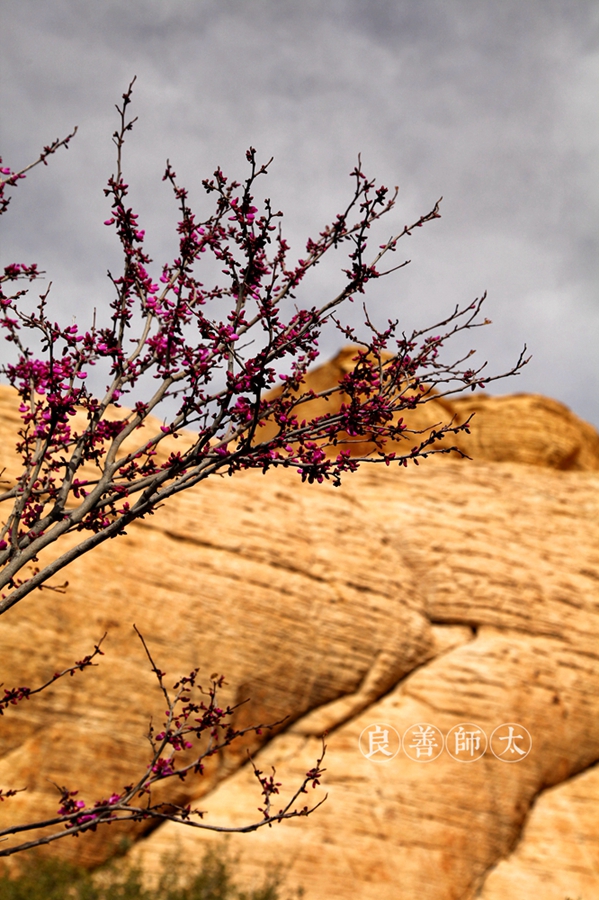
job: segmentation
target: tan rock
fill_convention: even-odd
[[[405,453],[422,440],[417,433],[425,434],[438,425],[449,423],[454,416],[457,426],[473,415],[471,434],[448,435],[436,443],[436,447],[456,447],[473,459],[500,462],[519,462],[562,470],[599,471],[599,435],[593,427],[576,416],[563,404],[540,395],[522,394],[503,396],[490,396],[481,391],[458,396],[440,397],[433,391],[425,402],[413,411],[405,412],[402,417],[409,430],[404,440],[387,446]],[[306,376],[306,389],[318,392],[337,384],[343,376],[353,368],[357,348],[346,347],[332,360],[316,368]],[[336,394],[329,398],[309,401],[300,407],[302,417],[310,417],[338,411],[347,398],[345,394]],[[354,457],[369,454],[375,449],[374,444],[354,438],[346,445]],[[270,424],[264,427],[262,435],[273,436],[277,430]],[[329,453],[336,456],[338,449],[330,448]],[[452,454],[452,459],[460,459],[459,454]]]
[[[541,794],[532,807],[519,841],[514,850],[506,859],[500,861],[488,874],[477,900],[504,900],[505,896],[577,898],[595,897],[599,881],[599,835],[597,809],[599,804],[599,770],[596,766]]]
[[[391,479],[386,473],[364,470],[355,477],[362,509],[385,503],[385,535],[416,575],[421,608],[437,631],[451,630],[446,647],[365,708],[358,693],[319,708],[293,725],[257,757],[261,769],[275,764],[279,781],[292,785],[318,754],[318,733],[329,728],[325,805],[311,819],[232,839],[233,850],[241,854],[241,876],[250,882],[282,859],[289,867],[289,884],[303,884],[309,897],[469,898],[478,896],[499,861],[510,858],[520,839],[530,811],[552,784],[567,789],[570,777],[594,764],[599,755],[599,732],[596,715],[598,626],[597,476],[544,474],[519,466],[493,467],[471,464],[465,481],[462,467],[456,464]],[[380,721],[402,733],[417,722],[431,722],[445,733],[460,722],[477,723],[488,735],[504,721],[524,725],[533,737],[533,750],[522,762],[509,765],[487,753],[483,759],[465,765],[444,754],[426,765],[400,755],[385,765],[364,760],[357,748],[361,730]],[[568,858],[577,832],[567,835],[564,848],[554,853],[551,842],[558,840],[554,827],[549,838],[543,832],[521,864],[534,889],[541,861],[553,858],[553,867],[566,860],[558,879],[549,867],[542,882],[547,900],[563,900],[562,886],[570,875],[572,896],[593,897],[598,873],[590,853],[579,853],[574,866]],[[252,776],[246,768],[222,785],[205,802],[212,821],[229,824],[253,811]],[[148,867],[176,841],[189,856],[206,838],[166,825],[140,846],[139,854]],[[517,887],[527,883],[520,871],[511,886],[509,868],[497,896],[535,896]],[[591,794],[583,810],[587,836],[599,833],[599,822]],[[572,503],[586,523],[581,532],[573,528],[565,499],[570,490]]]
[[[461,422],[474,413],[471,434],[463,436],[459,446],[473,458],[499,462],[516,462],[568,471],[599,471],[599,435],[593,427],[576,416],[562,403],[540,395],[518,394],[498,397],[475,393],[454,399],[452,406]]]
[[[0,787],[28,785],[28,791],[0,805],[0,824],[55,812],[57,792],[48,779],[80,789],[83,799],[96,799],[127,783],[146,761],[145,735],[150,714],[158,723],[164,706],[131,626],[135,621],[170,680],[201,663],[203,673],[226,673],[225,702],[253,698],[238,714],[238,723],[290,716],[282,731],[255,755],[262,770],[272,763],[288,791],[315,762],[323,730],[329,731],[323,790],[309,791],[316,801],[328,792],[327,802],[311,817],[231,839],[243,876],[260,881],[264,867],[283,862],[291,884],[304,884],[307,899],[361,897],[451,900],[534,897],[543,885],[543,899],[592,898],[597,879],[594,763],[599,759],[599,486],[590,427],[564,412],[565,430],[580,447],[577,457],[549,452],[542,440],[521,464],[476,459],[398,470],[366,465],[340,487],[302,485],[294,472],[247,473],[212,481],[179,496],[117,541],[110,541],[68,568],[68,593],[38,592],[1,617],[0,677],[6,684],[34,684],[87,652],[107,628],[106,654],[98,668],[62,682],[2,717],[0,732]],[[387,764],[365,759],[358,747],[359,735],[373,724],[386,722],[401,734],[420,721],[446,731],[460,723],[475,723],[489,736],[496,726],[513,721],[532,735],[533,749],[523,761],[509,765],[487,752],[481,760],[463,764],[444,754],[427,763],[410,760],[403,750]],[[213,823],[245,824],[255,819],[259,799],[253,777],[240,751],[215,762],[202,783],[180,787],[179,801],[196,799]],[[196,859],[212,835],[165,824],[134,849],[149,869],[177,842]],[[108,828],[94,835],[57,842],[52,851],[93,864],[110,855],[125,829]],[[527,436],[516,442],[490,411],[527,398],[485,398],[482,450],[498,459]],[[560,447],[559,405],[547,400],[548,439]],[[0,392],[0,427],[10,402],[10,393]]]

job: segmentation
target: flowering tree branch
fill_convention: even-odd
[[[25,850],[51,843],[62,838],[96,830],[98,826],[118,822],[172,821],[196,828],[225,833],[245,833],[287,819],[310,815],[326,798],[313,805],[300,805],[309,785],[316,788],[324,771],[322,765],[326,748],[323,740],[322,753],[289,800],[278,809],[273,808],[273,797],[279,794],[280,783],[274,781],[275,769],[268,777],[250,760],[263,797],[263,806],[257,808],[262,817],[249,824],[237,826],[220,826],[203,822],[204,811],[167,802],[154,802],[151,791],[157,784],[174,779],[183,782],[190,776],[203,774],[205,760],[218,753],[248,732],[260,733],[282,723],[262,724],[236,730],[229,722],[236,707],[220,708],[216,696],[224,684],[224,678],[216,674],[211,675],[209,688],[204,690],[198,681],[198,668],[178,680],[170,692],[165,683],[165,673],[158,668],[142,635],[135,626],[167,706],[165,722],[158,734],[150,723],[148,737],[151,747],[151,757],[146,769],[136,781],[105,798],[90,804],[79,798],[79,791],[56,785],[60,794],[59,807],[55,816],[31,823],[13,825],[0,831],[0,857],[6,857]],[[0,701],[0,712],[44,690],[58,679],[91,666],[95,657],[103,654],[100,641],[92,654],[61,672],[34,690],[24,687],[6,690],[4,699]],[[33,832],[32,839],[2,847],[8,838]],[[0,790],[0,802],[15,795],[22,789]]]
[[[73,676],[78,671],[82,671],[86,668],[97,665],[93,661],[96,656],[100,655],[104,655],[100,648],[106,636],[106,632],[94,649],[93,653],[76,662],[74,665],[54,674],[48,681],[34,689],[24,686],[8,689],[4,689],[4,697],[0,699],[0,716],[4,716],[4,711],[11,705],[16,705],[23,700],[26,700],[35,695],[43,691],[59,679],[67,675]],[[0,688],[4,686],[0,683]]]
[[[123,251],[123,273],[116,277],[109,273],[115,291],[109,321],[101,326],[94,318],[87,330],[53,323],[47,314],[48,287],[34,312],[22,311],[23,289],[5,293],[4,286],[41,277],[36,265],[10,264],[0,277],[0,319],[7,340],[17,347],[18,361],[2,369],[19,394],[22,422],[18,446],[23,471],[0,498],[13,506],[0,528],[0,615],[84,553],[125,531],[128,524],[151,513],[165,500],[215,474],[282,466],[296,469],[303,480],[340,484],[343,473],[354,471],[364,459],[351,456],[351,443],[366,433],[377,449],[367,462],[406,464],[433,453],[462,452],[439,441],[470,426],[449,421],[423,433],[408,429],[401,414],[431,400],[467,387],[474,389],[518,371],[527,362],[522,354],[511,371],[492,377],[464,364],[469,355],[451,364],[441,361],[442,346],[455,334],[489,323],[478,319],[485,296],[428,329],[398,334],[398,321],[379,331],[366,313],[369,338],[363,342],[337,317],[342,306],[364,292],[369,282],[402,268],[407,262],[380,268],[404,236],[440,216],[439,203],[410,226],[405,226],[367,258],[370,228],[393,209],[396,194],[366,178],[359,162],[351,174],[355,188],[346,209],[306,245],[305,255],[293,265],[278,221],[281,216],[266,199],[260,211],[254,203],[255,182],[266,174],[269,164],[259,165],[253,147],[246,153],[250,173],[243,184],[228,180],[220,169],[202,184],[216,206],[211,216],[198,222],[169,162],[163,178],[171,186],[179,208],[179,254],[153,277],[138,216],[128,205],[122,163],[124,140],[136,120],[128,118],[133,82],[123,96],[114,140],[117,150],[116,170],[105,191],[112,207],[106,225],[115,229]],[[359,344],[354,367],[336,386],[317,394],[304,388],[306,372],[318,355],[318,338],[327,322]],[[332,248],[349,249],[339,293],[323,305],[284,313],[306,275]],[[330,398],[336,392],[344,399],[338,411],[305,419],[301,406],[317,396]],[[184,428],[195,432],[191,446],[159,462],[162,441],[179,436]],[[197,267],[208,256],[221,268],[225,284],[208,286],[198,278]],[[155,388],[128,413],[120,404],[151,373]],[[38,555],[71,533],[81,539],[37,568]],[[107,371],[105,392],[96,398],[85,381],[96,364]],[[20,180],[31,166],[17,173],[1,168],[0,211],[5,211],[4,189]],[[140,432],[151,414],[161,413],[167,400],[173,410],[153,433]],[[43,357],[38,358],[23,338],[31,330],[41,339]],[[44,149],[34,166],[71,140],[71,136]],[[274,424],[276,434],[261,440],[261,427]],[[225,305],[229,312],[221,319],[216,311]]]
[[[48,286],[31,312],[25,309],[23,282],[35,282],[44,275],[35,264],[10,263],[0,273],[0,323],[18,358],[1,370],[20,397],[19,472],[0,471],[6,515],[0,526],[0,615],[37,588],[65,592],[68,585],[49,582],[74,560],[156,510],[165,500],[213,475],[249,469],[292,468],[308,483],[330,480],[336,486],[363,462],[406,465],[436,453],[463,453],[446,438],[469,429],[470,421],[440,423],[423,431],[409,427],[404,415],[434,399],[517,373],[527,361],[523,353],[510,371],[493,376],[467,363],[474,351],[453,362],[443,360],[444,345],[455,335],[489,323],[480,317],[485,295],[430,327],[405,334],[395,320],[378,329],[364,306],[365,340],[341,318],[344,307],[364,293],[369,283],[399,270],[410,261],[390,262],[401,240],[440,216],[440,203],[370,252],[371,229],[394,208],[397,193],[366,178],[360,160],[351,174],[353,190],[345,209],[313,239],[308,239],[303,257],[292,263],[278,213],[267,199],[258,207],[255,183],[266,175],[271,162],[260,164],[252,147],[246,154],[249,172],[244,182],[229,181],[219,167],[202,185],[215,208],[206,218],[197,218],[169,162],[163,178],[172,190],[179,210],[177,255],[157,269],[144,248],[145,233],[130,205],[123,170],[124,143],[136,120],[129,117],[134,78],[117,107],[116,169],[104,191],[112,209],[104,225],[115,230],[124,258],[120,274],[108,273],[115,292],[109,311],[94,312],[87,327],[54,323],[48,312]],[[0,846],[1,857],[118,821],[141,822],[172,820],[195,828],[245,832],[289,818],[307,815],[319,806],[300,805],[309,785],[319,785],[325,749],[287,804],[273,806],[281,784],[252,764],[261,792],[260,820],[237,828],[205,824],[202,811],[156,800],[151,791],[160,783],[202,774],[204,761],[246,733],[281,724],[234,729],[229,720],[235,708],[218,706],[217,693],[224,680],[215,674],[203,691],[196,669],[170,689],[138,632],[166,704],[166,720],[159,734],[149,730],[150,762],[137,781],[90,805],[74,789],[59,786],[60,804],[55,817],[0,830],[0,842],[19,837],[15,845]],[[354,365],[335,385],[319,392],[307,388],[307,372],[318,356],[318,342],[324,327],[333,327],[356,345]],[[307,274],[334,248],[348,251],[336,295],[317,306],[301,307],[294,302]],[[88,668],[102,651],[100,641],[93,652],[37,688],[19,687],[4,691],[0,713],[41,692],[60,678]],[[29,170],[69,143],[76,132],[45,147],[36,161],[18,172],[0,165],[0,215],[8,209],[7,189],[16,187]],[[327,413],[309,416],[306,403],[337,398]],[[98,394],[89,387],[93,366],[106,387]],[[365,438],[374,449],[367,457],[351,453]],[[0,790],[0,802],[13,797],[20,789]],[[209,273],[217,266],[223,277],[214,285]],[[171,442],[187,432],[177,452]]]

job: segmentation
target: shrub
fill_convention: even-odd
[[[61,860],[36,856],[29,858],[26,867],[18,873],[4,871],[0,876],[0,900],[104,900],[291,900],[292,895],[282,896],[280,892],[282,881],[281,873],[268,873],[261,887],[244,891],[237,885],[232,871],[236,861],[226,850],[207,850],[199,867],[190,871],[188,865],[183,865],[178,857],[168,857],[163,860],[162,870],[154,887],[150,888],[145,885],[142,869],[130,864],[117,867],[111,864],[94,874]],[[294,895],[299,898],[304,893],[300,888]],[[187,871],[186,878],[181,875],[182,869]]]

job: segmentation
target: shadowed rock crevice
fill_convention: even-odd
[[[320,737],[325,733],[329,735],[359,716],[364,710],[393,691],[421,667],[426,665],[433,659],[451,651],[455,647],[465,643],[473,639],[472,630],[466,626],[434,625],[431,630],[432,643],[424,651],[425,655],[408,671],[395,672],[389,668],[387,655],[379,653],[357,691],[350,695],[339,698],[324,707],[311,710],[297,722],[290,726],[289,731],[308,736]]]
[[[581,880],[588,884],[590,875],[599,885],[599,837],[597,812],[592,807],[599,794],[599,758],[558,784],[540,788],[531,800],[514,843],[509,852],[494,862],[481,877],[475,892],[471,895],[474,900],[496,900],[505,895],[505,890],[524,882],[529,890],[554,889],[556,898],[561,890],[564,896],[577,896]]]

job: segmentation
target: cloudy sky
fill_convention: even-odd
[[[0,138],[4,162],[16,169],[33,160],[43,145],[79,125],[75,142],[20,185],[0,231],[2,263],[36,260],[53,280],[52,301],[58,315],[84,315],[112,298],[106,268],[118,268],[119,255],[111,231],[101,224],[110,211],[102,189],[114,166],[115,104],[135,74],[134,113],[140,117],[125,151],[126,172],[152,255],[160,264],[172,254],[176,208],[161,178],[167,156],[199,209],[206,203],[200,184],[220,164],[232,177],[245,177],[245,150],[252,144],[263,161],[274,155],[266,192],[285,213],[284,228],[299,257],[305,241],[341,210],[352,191],[348,175],[361,152],[365,172],[400,190],[398,205],[384,227],[389,233],[428,211],[443,194],[442,217],[410,239],[404,250],[413,263],[372,290],[370,308],[378,324],[397,316],[406,330],[432,321],[488,290],[487,314],[494,324],[473,334],[469,342],[495,373],[510,368],[526,341],[534,359],[519,377],[497,384],[493,392],[531,391],[554,396],[599,427],[599,251],[599,123],[596,104],[599,79],[599,6],[592,0],[157,0],[4,0],[1,37]],[[315,270],[302,299],[309,304],[335,290],[341,280],[331,266]],[[342,343],[334,334],[321,347],[330,356]]]

